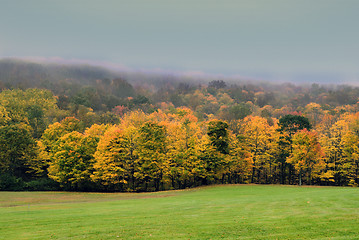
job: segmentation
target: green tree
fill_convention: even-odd
[[[226,87],[226,83],[222,80],[213,80],[209,82],[208,87],[209,88],[213,88],[217,89],[224,88]]]
[[[229,150],[228,145],[229,147],[228,138],[228,133],[227,128],[228,130],[228,124],[225,122],[217,120],[214,120],[210,122],[209,121],[207,133],[211,142],[211,145],[213,145],[217,151],[218,151],[223,154],[228,154]]]
[[[298,131],[304,129],[310,130],[311,129],[311,125],[309,122],[308,118],[298,115],[294,115],[288,114],[290,115],[286,115],[279,119],[279,124],[278,122],[279,127],[279,131],[288,133],[290,138],[294,134]]]
[[[46,125],[44,117],[44,111],[42,107],[38,105],[32,105],[27,108],[28,118],[29,123],[33,130],[33,137],[37,139],[39,139],[44,131],[46,127]]]
[[[36,158],[36,144],[31,136],[30,129],[26,124],[22,123],[13,124],[4,126],[0,126],[0,172],[10,174],[17,177],[25,179],[31,177],[30,173],[32,168],[31,163],[34,158]]]
[[[111,84],[111,88],[113,95],[117,96],[121,98],[132,97],[135,95],[135,92],[132,85],[130,84],[125,80],[120,78],[115,78],[117,79],[113,79]]]

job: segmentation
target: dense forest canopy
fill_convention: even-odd
[[[161,76],[131,73],[117,73],[101,67],[34,63],[17,60],[0,60],[0,190],[47,190],[118,191],[149,191],[184,188],[215,183],[260,183],[344,185],[358,186],[359,179],[359,88],[347,85],[335,86],[320,85],[315,83],[305,86],[288,83],[282,84],[214,79],[198,80],[165,75]]]

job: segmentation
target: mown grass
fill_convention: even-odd
[[[77,193],[55,192],[0,192],[0,239],[359,239],[359,188],[325,187],[272,186],[267,185],[227,185],[193,189],[189,190],[152,193]]]

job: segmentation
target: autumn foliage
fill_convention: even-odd
[[[182,102],[186,106],[176,106],[172,103],[161,102],[157,108],[142,97],[127,98],[123,105],[115,105],[109,113],[98,113],[82,105],[69,105],[69,109],[59,109],[57,98],[48,90],[31,89],[27,90],[7,90],[0,93],[0,189],[15,189],[10,186],[20,186],[24,189],[40,179],[56,189],[90,191],[154,191],[185,188],[218,183],[233,183],[347,185],[355,186],[359,185],[359,116],[356,105],[338,107],[329,110],[322,104],[312,102],[295,111],[289,106],[278,108],[263,104],[267,101],[273,100],[270,95],[259,91],[251,96],[247,90],[233,88],[227,91],[223,83],[220,88],[214,85],[207,89],[197,89],[191,92],[184,90]],[[233,98],[236,94],[242,98],[257,98],[255,102],[241,102]]]

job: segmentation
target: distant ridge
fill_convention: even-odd
[[[199,71],[173,71],[161,69],[144,69],[136,70],[120,65],[108,63],[87,61],[83,60],[69,60],[53,58],[48,59],[44,58],[0,58],[0,82],[6,85],[16,86],[20,84],[24,87],[40,87],[47,83],[55,83],[60,81],[64,81],[86,85],[93,85],[99,79],[106,79],[123,78],[132,84],[151,84],[157,87],[162,87],[164,82],[188,82],[196,84],[206,84],[210,81],[216,79],[223,79],[229,84],[267,84],[272,85],[287,83],[298,85],[306,85],[314,83],[331,86],[344,85],[358,86],[359,82],[354,75],[350,78],[339,74],[307,73],[288,75],[284,74],[282,75],[260,72],[255,73],[245,72],[243,76],[236,74],[232,75],[210,74]]]
[[[77,64],[57,64],[55,63],[45,64],[28,61],[17,59],[0,59],[0,79],[3,83],[15,85],[20,83],[25,85],[36,86],[40,82],[55,82],[63,80],[85,84],[91,84],[98,79],[111,78],[115,78],[121,75],[103,67]]]

